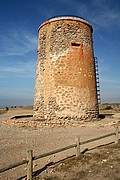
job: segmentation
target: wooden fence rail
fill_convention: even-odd
[[[80,137],[76,137],[75,140],[76,143],[59,149],[51,151],[52,152],[49,152],[35,156],[33,156],[33,152],[32,150],[28,150],[27,153],[27,159],[21,161],[14,164],[11,164],[6,167],[0,169],[0,173],[1,173],[16,167],[27,163],[27,180],[32,180],[33,166],[33,161],[39,159],[40,159],[44,157],[48,157],[47,156],[51,155],[67,150],[75,147],[76,149],[76,156],[77,158],[80,154],[80,147],[81,145],[89,143],[95,141],[111,136],[115,135],[115,143],[118,143],[119,139],[119,134],[120,132],[118,126],[115,127],[115,132],[111,133],[95,138],[90,139],[82,142],[80,141]]]
[[[74,145],[66,146],[66,147],[55,150],[54,150],[50,152],[46,153],[36,156],[33,157],[33,160],[36,160],[41,158],[46,157],[50,155],[52,155],[66,150],[76,147],[76,144],[72,144]]]
[[[1,173],[8,170],[16,167],[24,164],[28,163],[28,160],[23,160],[14,164],[11,164],[6,167],[0,169],[0,173]]]
[[[81,142],[80,141],[80,145],[86,144],[91,142],[105,138],[113,135],[117,135],[114,133],[110,133],[99,137],[88,140]]]

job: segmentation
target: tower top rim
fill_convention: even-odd
[[[66,21],[64,20],[71,21],[76,21],[81,22],[89,26],[90,26],[90,27],[92,30],[93,31],[92,25],[87,21],[84,19],[80,17],[74,16],[55,16],[57,17],[53,17],[49,19],[44,22],[39,26],[38,31],[44,26],[47,24],[49,24],[56,21],[62,21],[60,20]]]

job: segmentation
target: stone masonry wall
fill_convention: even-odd
[[[46,123],[51,121],[64,123],[70,121],[92,120],[98,117],[98,108],[96,88],[96,81],[95,74],[94,59],[92,39],[92,28],[90,24],[84,20],[78,18],[68,17],[62,18],[55,18],[47,21],[40,26],[38,36],[38,53],[36,73],[36,80],[34,100],[34,117],[37,119],[45,119]]]

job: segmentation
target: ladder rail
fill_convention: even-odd
[[[98,63],[97,57],[94,57],[95,67],[96,80],[97,94],[98,103],[100,104],[101,102],[100,93],[100,89],[99,76]]]

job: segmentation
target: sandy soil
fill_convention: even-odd
[[[0,150],[1,157],[0,162],[0,169],[10,164],[13,164],[26,158],[26,153],[28,149],[32,149],[35,156],[36,155],[41,154],[47,152],[69,145],[74,144],[76,136],[80,136],[81,141],[89,139],[93,137],[97,137],[107,133],[114,132],[114,128],[115,124],[120,124],[120,113],[115,113],[111,116],[106,116],[106,118],[100,120],[95,122],[91,122],[81,123],[78,127],[78,125],[74,126],[58,127],[51,127],[45,126],[47,127],[34,126],[32,123],[30,128],[28,125],[13,123],[15,121],[19,121],[19,119],[14,120],[10,119],[10,117],[21,114],[32,114],[32,111],[28,109],[22,109],[16,108],[18,109],[11,109],[6,113],[0,115],[0,139],[1,143]],[[66,151],[44,158],[36,161],[34,161],[34,171],[35,171],[43,167],[50,162],[58,161],[71,155],[75,154],[75,148],[70,150]],[[26,171],[26,164],[0,174],[0,179],[3,180],[8,179],[12,180],[21,179],[25,179]],[[105,144],[111,141],[114,141],[114,136],[110,136],[112,137],[107,138],[91,143],[81,146],[81,151],[87,148],[95,147],[101,144]],[[31,120],[31,118],[22,118],[24,122]]]
[[[57,163],[51,165],[46,168],[44,168],[44,172],[40,173],[36,172],[36,176],[33,177],[34,180],[80,180],[103,180],[101,179],[108,180],[119,180],[120,178],[120,143],[117,144],[113,143],[111,144],[95,148],[94,151],[88,151],[84,153],[81,153],[79,157],[76,158],[75,156],[64,159],[64,160]]]

